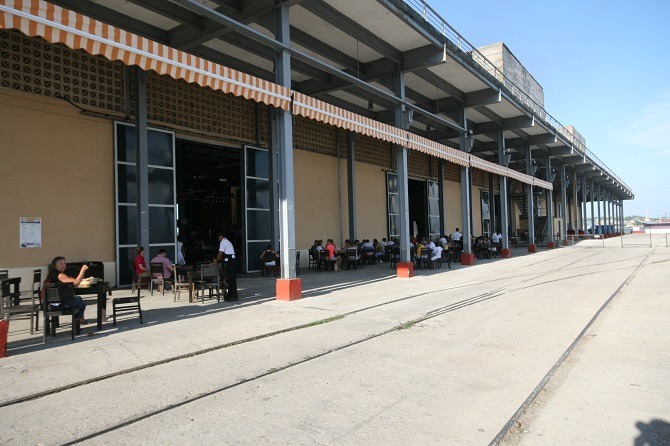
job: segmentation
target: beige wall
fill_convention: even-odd
[[[7,89],[0,89],[0,127],[2,158],[0,165],[0,187],[4,194],[2,214],[0,221],[0,268],[22,268],[46,265],[55,255],[62,255],[71,261],[89,260],[114,261],[115,231],[113,142],[112,121],[82,115],[77,108],[63,101]],[[42,217],[42,248],[19,249],[19,217]]]
[[[380,167],[369,164],[356,162],[355,166],[356,172],[356,201],[357,223],[357,237],[361,240],[365,238],[372,240],[376,238],[379,240],[386,237],[388,232],[387,223],[388,225],[386,180],[385,173]],[[348,238],[348,226],[345,221],[345,238]],[[346,182],[343,189],[344,197],[346,197]]]
[[[462,213],[461,200],[460,183],[449,181],[444,181],[444,193],[445,199],[444,208],[444,212],[446,224],[446,231],[448,235],[454,232],[455,228],[461,228],[462,224]]]
[[[482,235],[481,206],[481,192],[482,188],[474,186],[472,188],[472,225],[473,225],[471,234],[474,236],[478,236]]]
[[[340,160],[342,199],[342,217],[339,216],[340,208],[340,202],[338,194],[338,158],[322,155],[301,150],[294,150],[295,223],[296,243],[296,249],[303,250],[312,246],[314,240],[331,238],[337,240],[340,236],[340,232],[347,228],[348,214],[346,199],[346,160]]]

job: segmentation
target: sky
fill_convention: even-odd
[[[670,107],[670,0],[571,0],[549,1],[527,0],[427,0],[429,4],[459,33],[475,47],[502,41],[544,89],[544,109],[565,126],[572,125],[584,136],[588,149],[610,168],[634,193],[636,199],[624,201],[624,215],[640,215],[652,218],[670,216]]]

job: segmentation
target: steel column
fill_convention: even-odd
[[[148,141],[147,108],[147,73],[138,67],[135,67],[135,121],[136,153],[136,168],[137,182],[136,187],[137,201],[136,214],[138,245],[145,248],[147,260],[151,259],[149,228],[149,205],[148,190],[149,186],[148,171]]]
[[[410,262],[411,258],[410,252],[409,229],[408,183],[408,179],[407,166],[408,168],[407,156],[408,148],[401,145],[396,145],[397,174],[398,184],[399,204],[400,262],[405,263]],[[397,72],[393,75],[394,91],[395,96],[399,98],[402,102],[395,106],[395,126],[399,128],[406,128],[409,126],[408,115],[404,104],[405,98],[405,89],[404,74],[401,72]]]
[[[347,130],[346,135],[347,159],[347,174],[348,204],[349,226],[349,239],[352,241],[357,239],[357,230],[356,199],[355,162],[355,145],[356,133]]]
[[[553,212],[553,190],[547,190],[546,194],[547,222],[549,238],[548,242],[554,242]],[[551,175],[552,175],[551,168],[551,156],[547,155],[545,165],[546,169],[545,176],[546,181],[552,182]]]
[[[440,231],[441,235],[447,234],[444,208],[445,204],[444,193],[444,161],[441,157],[438,161],[438,184],[439,182],[438,191],[439,205]]]
[[[527,200],[528,228],[528,241],[529,245],[535,245],[535,239],[534,234],[535,230],[534,225],[534,205],[533,186],[529,184],[526,185],[527,193]],[[533,168],[532,163],[532,150],[530,146],[525,147],[526,163],[526,173],[529,175],[534,176]]]
[[[463,239],[463,254],[472,254],[471,237],[471,211],[470,166],[460,168],[461,199],[462,219],[462,226],[461,231]],[[468,132],[466,111],[465,107],[458,110],[458,116],[459,124],[466,130],[460,134],[459,145],[460,150],[464,152],[469,152],[470,136]]]
[[[507,177],[503,176],[499,176],[500,209],[500,232],[502,236],[502,244],[501,248],[505,250],[509,250],[509,227],[508,204]],[[501,166],[507,167],[506,150],[505,145],[504,132],[500,129],[498,132],[498,161]]]
[[[596,216],[594,206],[596,197],[598,194],[595,189],[596,186],[593,180],[591,180],[591,192],[590,190],[589,195],[591,198],[591,231],[595,236],[596,230]]]
[[[560,186],[561,188],[561,201],[562,207],[561,214],[562,222],[563,222],[560,233],[561,243],[567,239],[567,227],[568,225],[566,215],[567,200],[566,193],[567,195],[566,173],[565,165],[563,164],[559,167],[559,172],[561,176]]]
[[[603,233],[602,228],[603,223],[602,219],[601,208],[602,204],[603,196],[602,190],[600,185],[598,185],[598,202],[597,206],[598,216],[598,224],[601,228],[601,234]]]
[[[270,184],[270,191],[269,189],[271,207],[272,223],[271,240],[276,251],[280,251],[280,245],[279,241],[280,235],[279,206],[279,196],[278,192],[279,184],[278,164],[279,156],[278,151],[277,114],[276,109],[267,106],[268,116],[268,132],[269,136],[268,149]]]
[[[282,109],[277,109],[277,125],[279,160],[279,169],[280,241],[281,279],[296,279],[295,260],[295,221],[294,176],[292,114]],[[275,60],[276,83],[285,87],[291,88],[291,74],[290,53],[283,48],[276,51]],[[286,45],[290,45],[289,24],[289,7],[285,5],[280,5],[275,8],[275,34],[276,40]]]

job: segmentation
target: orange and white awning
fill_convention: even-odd
[[[388,125],[349,111],[298,92],[293,92],[293,114],[302,116],[328,124],[389,142],[401,145],[407,145],[408,132],[393,126]]]
[[[290,104],[290,89],[278,85],[170,47],[41,0],[0,0],[0,29],[17,29],[29,36],[39,36],[52,43],[61,43],[72,49],[85,51],[93,55],[100,55],[112,61],[120,61],[129,66],[137,66],[145,70],[153,70],[160,74],[183,80],[283,109],[288,111]]]
[[[525,183],[552,190],[552,184],[481,159],[456,149],[404,130],[343,109],[279,85],[224,66],[159,43],[41,0],[0,0],[0,29],[17,29],[29,36],[39,36],[50,42],[63,44],[72,49],[85,51],[93,55],[99,55],[113,61],[120,61],[129,66],[136,66],[191,83],[228,93],[288,111],[294,114],[403,146],[443,159],[461,166],[478,168],[491,173],[517,179]]]

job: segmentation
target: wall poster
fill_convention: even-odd
[[[41,217],[20,217],[20,248],[41,248]]]

